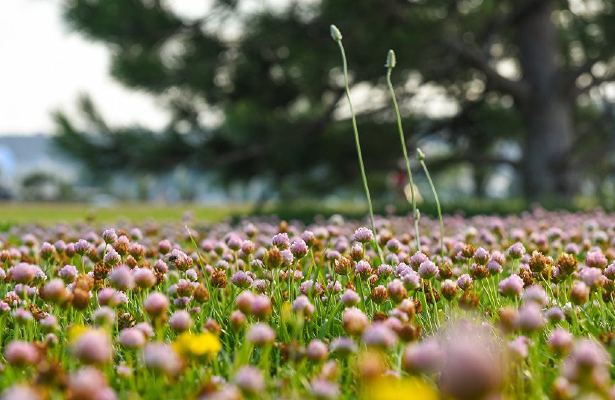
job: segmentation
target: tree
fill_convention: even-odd
[[[110,128],[86,100],[82,107],[91,122],[90,129],[78,128],[65,115],[58,113],[59,142],[69,151],[98,168],[163,169],[176,162],[218,172],[222,182],[263,178],[282,190],[321,191],[348,186],[357,176],[351,133],[345,110],[337,50],[327,34],[330,22],[342,28],[354,88],[370,89],[369,101],[363,103],[359,121],[368,172],[377,177],[394,168],[399,157],[390,105],[385,94],[383,62],[388,48],[396,49],[399,61],[394,76],[412,143],[431,137],[440,137],[452,145],[450,153],[432,163],[438,169],[465,163],[473,166],[480,187],[489,166],[507,164],[520,171],[526,196],[533,198],[576,193],[585,170],[574,157],[585,145],[588,135],[610,140],[587,100],[593,89],[615,78],[612,68],[615,38],[615,7],[609,0],[411,0],[351,0],[289,1],[285,7],[250,9],[240,0],[216,0],[206,14],[196,18],[181,17],[168,2],[152,0],[66,0],[65,18],[74,29],[109,46],[113,55],[111,74],[126,86],[153,94],[166,104],[173,116],[164,132],[151,132],[138,127]],[[426,88],[442,91],[458,112],[441,119],[411,111],[408,105],[415,93],[430,93]],[[522,160],[513,159],[494,150],[502,140],[515,141],[522,147]],[[206,116],[216,116],[217,124],[202,123]]]

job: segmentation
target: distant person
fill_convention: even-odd
[[[411,203],[412,199],[412,193],[410,184],[408,179],[408,175],[404,167],[397,167],[389,176],[389,182],[393,192],[395,201],[406,201]],[[415,183],[414,188],[414,193],[417,204],[421,203],[423,199]]]

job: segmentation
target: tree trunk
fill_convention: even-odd
[[[485,198],[487,193],[487,187],[486,187],[488,175],[488,169],[483,165],[477,163],[472,166],[473,170],[474,192],[474,197],[481,199]]]
[[[567,160],[567,155],[573,143],[574,137],[574,126],[572,117],[573,101],[560,86],[561,68],[559,64],[557,30],[551,19],[552,11],[551,1],[538,2],[534,11],[520,22],[518,34],[519,56],[523,77],[529,88],[527,95],[517,101],[526,126],[527,133],[525,145],[523,170],[524,182],[524,190],[527,198],[534,200],[555,197],[569,196],[574,193],[577,187],[574,175]]]

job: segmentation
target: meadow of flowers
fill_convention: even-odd
[[[101,227],[85,224],[47,226],[15,225],[0,233],[0,397],[5,400],[68,399],[74,400],[147,399],[362,399],[366,400],[505,399],[615,399],[613,356],[615,349],[615,215],[600,213],[552,213],[539,210],[519,216],[441,217],[440,204],[421,149],[417,149],[417,161],[429,182],[440,219],[422,219],[417,207],[407,146],[391,78],[396,53],[388,51],[385,68],[411,191],[412,216],[381,218],[374,216],[349,89],[346,59],[340,31],[331,25],[331,37],[339,47],[360,170],[369,212],[367,224],[337,216],[308,223],[249,219],[238,222],[203,225],[189,220],[184,224],[149,223],[138,226]]]
[[[42,227],[18,225],[0,234],[0,343],[2,354],[0,387],[3,399],[104,399],[127,398],[268,399],[354,399],[540,399],[615,398],[613,363],[615,315],[615,216],[600,213],[578,214],[538,211],[518,217],[445,217],[442,241],[437,221],[421,219],[418,239],[411,220],[401,217],[375,218],[376,233],[355,221],[346,221],[338,216],[308,224],[247,220],[236,224],[188,225],[148,224],[103,229],[85,225]]]

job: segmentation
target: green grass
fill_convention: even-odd
[[[309,223],[317,216],[329,217],[334,214],[340,214],[353,219],[364,219],[368,211],[364,203],[349,200],[323,201],[316,199],[301,199],[290,202],[283,201],[268,204],[261,210],[255,212],[252,205],[248,203],[232,203],[221,205],[144,203],[125,203],[107,207],[99,207],[82,203],[0,203],[0,226],[28,223],[47,225],[61,223],[73,223],[86,221],[98,224],[116,223],[120,221],[139,223],[150,220],[162,222],[180,222],[185,213],[189,212],[195,221],[202,223],[214,223],[229,218],[236,219],[247,215],[274,216],[287,220],[298,220]],[[509,199],[505,200],[461,200],[455,203],[442,203],[443,214],[461,213],[467,216],[482,214],[500,215],[517,214],[532,207],[529,203],[520,199]],[[595,208],[598,204],[585,202],[572,203],[554,202],[544,205],[551,210],[563,209],[573,211],[580,211]],[[433,217],[437,216],[436,206],[432,203],[423,203],[418,206],[422,215]],[[407,203],[398,203],[395,213],[399,215],[410,215],[412,210]],[[376,201],[375,212],[381,215],[386,214],[384,204]]]
[[[83,221],[87,221],[95,223],[111,223],[123,220],[135,223],[151,220],[169,222],[179,222],[188,211],[196,221],[203,222],[217,222],[232,216],[241,215],[249,211],[249,207],[245,205],[212,205],[206,206],[185,204],[181,205],[149,204],[122,204],[110,207],[98,207],[86,204],[56,203],[0,203],[0,225],[7,225],[27,223],[34,223],[45,225],[60,223],[73,223]]]

